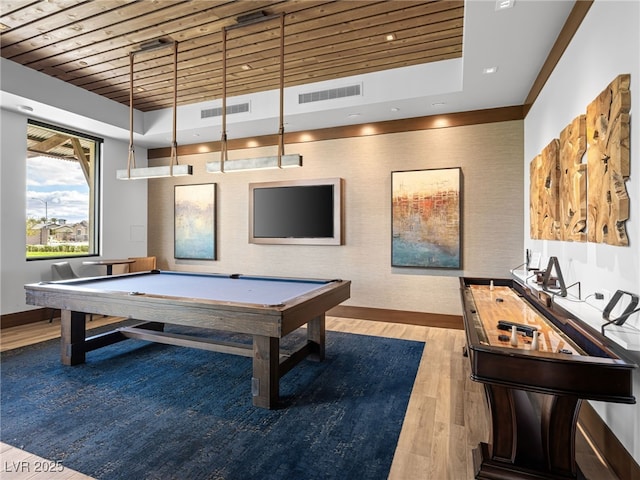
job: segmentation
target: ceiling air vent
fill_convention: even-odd
[[[309,103],[312,102],[329,100],[361,95],[361,84],[320,91],[301,94],[299,94],[299,104]]]
[[[226,107],[226,115],[241,113],[249,112],[249,103],[241,103],[243,104],[230,105]],[[222,107],[215,107],[217,108],[205,109],[201,110],[201,119],[213,117],[217,117],[222,116]]]

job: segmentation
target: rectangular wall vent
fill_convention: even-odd
[[[299,94],[299,104],[309,103],[312,102],[329,100],[361,95],[361,84],[326,90],[301,94]]]
[[[243,104],[229,105],[226,108],[226,115],[241,113],[249,112],[249,103],[241,103]],[[201,110],[201,119],[213,117],[217,117],[222,116],[222,107],[215,107],[217,108],[205,109]]]

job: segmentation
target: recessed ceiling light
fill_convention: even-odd
[[[498,68],[497,66],[493,66],[491,67],[487,67],[483,69],[483,74],[493,74],[497,72]]]
[[[515,0],[496,0],[495,10],[497,11],[506,9],[511,8],[514,6]]]
[[[33,112],[33,108],[29,106],[25,105],[21,105],[17,108],[19,108],[19,110],[26,112]]]
[[[390,110],[393,112],[397,112],[401,110],[397,107],[392,107]]]
[[[392,41],[397,39],[396,35],[392,33],[385,35],[385,39],[388,41]]]
[[[136,90],[139,92],[143,92],[146,90],[142,87],[136,87]]]
[[[86,66],[89,64],[85,61],[79,61],[79,65],[82,66]]]
[[[1,23],[0,24],[0,31],[4,31],[9,29],[10,27],[8,25]]]
[[[447,103],[443,102],[435,102],[430,105],[433,107],[438,107],[443,106]]]
[[[252,69],[251,65],[247,64],[243,64],[241,67],[241,69],[247,71],[247,70],[251,70]]]
[[[352,113],[347,116],[350,118],[355,118],[361,116],[361,113]]]

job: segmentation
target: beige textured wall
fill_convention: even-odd
[[[158,268],[171,270],[348,279],[352,281],[352,297],[345,305],[444,314],[461,314],[457,276],[509,277],[509,269],[523,262],[523,121],[497,123],[287,145],[286,152],[303,154],[303,168],[273,171],[214,174],[206,173],[205,162],[219,157],[219,153],[185,156],[179,162],[194,165],[193,177],[149,180],[149,219],[148,246],[149,254],[158,256]],[[463,270],[450,271],[391,267],[391,213],[390,198],[391,171],[439,168],[462,167],[463,237]],[[255,245],[248,243],[248,184],[252,182],[329,177],[343,177],[345,192],[345,244],[340,246]],[[217,183],[217,261],[194,261],[176,260],[173,256],[173,194],[175,184]],[[276,154],[275,147],[229,152],[229,158],[247,158]],[[166,164],[166,159],[151,164]]]

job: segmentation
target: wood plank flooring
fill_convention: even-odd
[[[474,478],[471,451],[481,441],[488,442],[489,430],[483,387],[469,379],[470,369],[468,359],[461,355],[465,340],[464,331],[352,319],[327,317],[327,329],[345,332],[394,338],[424,341],[426,345],[416,378],[389,475],[389,480],[462,480]],[[61,472],[36,472],[35,467],[45,460],[11,445],[0,443],[0,478],[15,480],[83,480],[92,478],[64,467]],[[0,344],[1,351],[58,337],[60,333],[59,318],[52,323],[42,322],[2,330]],[[587,478],[602,480],[620,480],[607,467],[604,461],[590,446],[587,440],[579,433],[577,440],[576,455]],[[95,317],[87,325],[89,329],[120,320],[114,317]]]

